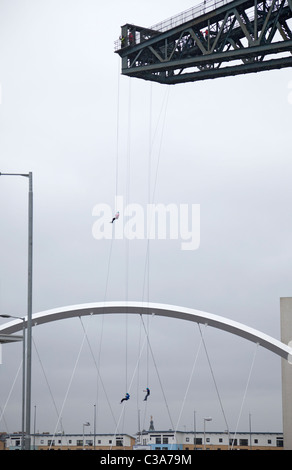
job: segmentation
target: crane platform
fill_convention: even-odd
[[[121,27],[121,35],[115,43],[115,51],[121,58],[123,75],[166,84],[174,84],[284,68],[292,66],[292,0],[207,0],[202,3],[173,17],[147,28],[128,23]]]

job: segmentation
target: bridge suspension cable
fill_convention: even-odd
[[[256,345],[250,368],[249,374],[247,380],[246,386],[242,401],[237,422],[236,428],[232,442],[231,446],[231,450],[232,450],[234,445],[236,436],[238,431],[239,422],[241,417],[242,411],[245,401],[249,385],[253,369],[256,357],[258,350],[258,344],[256,344]]]

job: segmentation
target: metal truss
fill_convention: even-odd
[[[186,11],[177,16],[150,28],[145,28],[130,24],[122,26],[121,36],[115,45],[115,52],[119,54],[122,60],[122,74],[166,84],[173,84],[228,76],[275,69],[292,66],[292,0],[208,0],[197,7]]]

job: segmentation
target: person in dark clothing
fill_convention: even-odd
[[[147,401],[147,399],[150,394],[150,390],[147,386],[146,390],[142,390],[145,392],[146,392],[146,397],[145,395],[144,401]]]
[[[116,212],[115,217],[114,216],[111,222],[112,223],[119,218],[119,212],[120,211]]]
[[[120,403],[123,403],[121,402],[125,401],[129,400],[130,396],[129,393],[126,393],[125,397],[122,399]]]

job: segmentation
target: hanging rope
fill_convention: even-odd
[[[116,169],[115,188],[115,196],[118,196],[118,188],[119,168],[119,131],[120,111],[120,80],[119,63],[118,66],[118,70],[117,91],[117,114],[116,119],[117,117],[116,134]],[[118,207],[114,209],[118,210]]]
[[[152,138],[152,116],[153,112],[152,105],[152,83],[150,89],[149,121],[149,145],[148,168],[148,203],[153,204],[155,197],[158,174],[163,139],[165,126],[169,95],[169,90],[165,93],[159,115],[154,134]],[[144,274],[142,292],[142,301],[149,303],[150,295],[150,236],[152,220],[152,215],[151,213],[150,222],[147,228],[149,230],[147,236],[146,250],[144,270]],[[159,144],[159,148],[156,166],[153,190],[151,196],[151,172],[152,166],[151,164],[154,144],[159,126],[161,119],[162,121],[162,127]],[[146,369],[147,369],[146,378],[147,387],[150,387],[149,368],[149,340],[147,346]],[[149,327],[149,316],[147,319],[147,331],[148,339],[150,334]]]
[[[130,178],[131,174],[130,170],[131,158],[131,92],[132,94],[131,85],[131,80],[129,80],[128,101],[128,127],[127,150],[126,187],[126,205],[128,205],[130,200]],[[128,393],[128,315],[126,312],[125,319],[125,363],[126,365],[125,370],[125,381],[126,393]],[[126,264],[125,285],[125,289],[126,303],[129,299],[129,238],[126,232]]]

